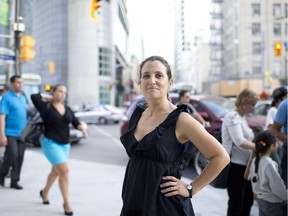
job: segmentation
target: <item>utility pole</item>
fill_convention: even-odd
[[[25,26],[23,22],[23,19],[21,15],[21,0],[15,0],[15,17],[13,29],[14,29],[14,46],[16,59],[15,62],[15,75],[21,75],[21,70],[20,53],[20,39],[21,33],[25,31]]]

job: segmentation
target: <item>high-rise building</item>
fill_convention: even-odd
[[[94,105],[105,104],[113,104],[119,106],[123,106],[124,94],[124,90],[122,76],[123,72],[128,66],[127,60],[128,46],[126,45],[129,38],[129,27],[127,18],[126,1],[124,0],[119,1],[101,0],[100,2],[99,17],[96,19],[91,16],[91,1],[73,0],[51,0],[47,1],[43,0],[23,0],[25,5],[23,13],[25,23],[31,35],[35,38],[36,42],[35,47],[36,55],[33,61],[22,64],[23,72],[27,71],[42,75],[43,85],[48,84],[53,85],[57,83],[62,83],[68,86],[68,101],[71,106],[80,105],[83,103],[90,103]]]
[[[183,76],[185,72],[184,66],[183,63],[183,52],[184,52],[186,48],[185,43],[186,45],[185,32],[185,21],[184,10],[185,0],[176,0],[174,1],[175,7],[175,39],[174,37],[175,42],[174,49],[175,47],[174,54],[174,58],[175,78],[175,82],[180,82],[184,80]]]
[[[243,83],[242,88],[249,86],[258,92],[265,91],[271,91],[276,84],[278,79],[287,80],[287,50],[288,22],[287,18],[288,14],[288,5],[286,0],[269,0],[265,1],[257,0],[248,0],[244,1],[234,0],[211,0],[219,5],[218,7],[221,12],[219,28],[219,38],[216,40],[212,32],[212,38],[221,43],[219,57],[215,52],[211,52],[211,58],[217,57],[219,66],[219,71],[212,67],[211,72],[216,78],[218,74],[218,80],[232,80]],[[215,14],[212,14],[212,20],[216,24]],[[211,47],[213,50],[214,41],[211,41]],[[256,82],[254,84],[250,83],[252,79]],[[214,24],[214,34],[216,31],[216,27]]]

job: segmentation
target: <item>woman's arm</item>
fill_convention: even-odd
[[[200,175],[194,181],[190,183],[193,186],[192,193],[194,195],[204,187],[214,180],[221,171],[230,162],[230,157],[220,143],[204,129],[204,127],[191,116],[187,113],[181,113],[178,119],[176,127],[176,135],[180,143],[184,143],[190,140],[199,150],[199,151],[209,159],[209,163],[208,164]],[[164,176],[163,179],[167,181],[167,182],[160,185],[162,194],[163,192],[167,197],[176,195],[180,195],[184,197],[189,197],[189,193],[185,182],[172,176]]]
[[[220,143],[211,135],[206,131],[204,127],[195,120],[187,113],[181,113],[177,122],[176,129],[176,134],[180,141],[191,141],[205,157],[209,159],[209,163],[208,164],[203,171],[200,176],[199,176],[192,182],[193,188],[193,194],[195,194],[199,191],[204,187],[214,180],[221,171],[229,163],[230,159],[229,155],[227,153]]]
[[[43,99],[49,100],[53,97],[50,95],[48,95],[39,93],[37,94],[33,94],[31,95],[31,99],[34,105],[39,112],[42,113],[42,111],[46,109],[46,104],[48,103],[42,100]]]
[[[88,127],[86,123],[82,122],[81,123],[77,117],[76,117],[74,113],[71,109],[72,108],[68,107],[66,108],[70,110],[69,111],[72,115],[72,122],[71,122],[74,127],[75,128],[81,131],[81,133],[82,131],[84,135],[87,139],[88,135]]]
[[[250,149],[254,151],[255,149],[255,144],[252,142],[244,138],[243,132],[241,126],[240,122],[239,124],[236,124],[227,126],[229,133],[231,136],[232,140],[234,144],[241,147],[245,149]]]

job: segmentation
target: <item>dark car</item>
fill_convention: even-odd
[[[30,145],[33,146],[39,146],[41,145],[41,141],[42,135],[44,131],[44,125],[39,113],[35,108],[34,105],[33,107],[29,107],[28,112],[28,120],[27,124],[29,124],[29,131],[27,131],[27,135],[25,137],[25,142]],[[71,125],[70,126],[70,138],[69,142],[72,143],[76,143],[80,142],[80,140],[84,138],[84,136],[82,132],[76,129]]]
[[[209,127],[206,127],[206,130],[218,140],[221,142],[221,128],[222,120],[226,113],[233,109],[234,105],[234,102],[226,98],[222,97],[211,96],[205,95],[196,95],[191,97],[190,102],[205,120],[209,122]],[[188,151],[189,155],[187,155],[183,158],[184,166],[188,164],[191,159],[194,159],[194,165],[198,173],[202,171],[200,170],[206,165],[207,161],[198,151],[198,149],[193,145],[192,147],[190,146]],[[144,98],[141,94],[133,101],[126,111],[120,123],[121,135],[125,133],[128,129],[129,124],[129,120],[132,114],[136,107],[136,105],[145,102]],[[173,104],[177,104],[179,99],[178,94],[169,94]]]

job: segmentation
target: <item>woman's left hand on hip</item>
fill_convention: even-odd
[[[166,182],[160,185],[161,191],[164,195],[164,196],[168,197],[178,195],[185,197],[189,197],[189,193],[187,189],[187,184],[183,181],[173,176],[164,176],[162,179],[168,182]]]

